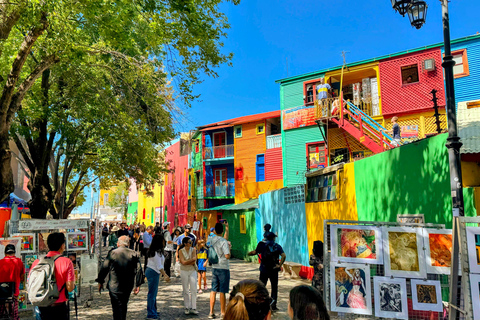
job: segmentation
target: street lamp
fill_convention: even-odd
[[[452,259],[450,289],[449,306],[449,311],[450,319],[455,319],[458,315],[457,310],[459,306],[458,278],[459,256],[459,227],[458,216],[464,216],[464,209],[463,188],[460,157],[460,149],[462,145],[458,136],[456,116],[456,108],[454,88],[454,76],[453,69],[455,62],[451,53],[451,46],[449,26],[448,0],[440,0],[442,7],[442,15],[444,39],[444,61],[442,65],[444,69],[446,96],[446,107],[448,126],[448,136],[446,146],[448,150],[449,158],[453,221],[452,240]],[[419,0],[391,0],[393,7],[403,15],[405,15],[396,6],[407,10],[412,25],[418,29],[425,23],[427,7],[425,1]]]
[[[411,3],[411,0],[391,0],[392,5],[393,9],[394,9],[399,12],[404,17]]]

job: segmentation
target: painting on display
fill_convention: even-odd
[[[19,238],[0,238],[0,259],[3,259],[5,256],[5,247],[9,244],[11,244],[15,246],[15,251],[16,249],[15,255],[17,258],[21,258],[21,239]]]
[[[480,275],[478,274],[470,274],[470,279],[471,295],[473,310],[473,319],[476,320],[480,320]]]
[[[411,283],[413,310],[443,312],[443,307],[440,281],[428,280],[416,279],[412,279]]]
[[[383,264],[383,255],[381,229],[373,226],[359,226],[337,225],[331,225],[330,227],[331,235],[332,261],[336,261],[358,263]]]
[[[370,272],[369,266],[364,264],[349,264],[332,262],[330,279],[331,283],[331,311],[336,312],[340,312],[356,314],[371,315],[372,313],[372,308]]]
[[[25,292],[20,292],[18,296],[18,309],[21,310],[27,309],[27,293]]]
[[[25,262],[24,264],[25,268],[25,272],[28,282],[29,273],[33,264],[37,258],[37,255],[26,255],[25,258]]]
[[[425,257],[423,247],[423,237],[421,228],[405,227],[383,227],[383,240],[385,276],[416,278],[426,278]]]
[[[402,319],[408,319],[408,311],[407,294],[406,279],[385,277],[374,277],[374,290],[375,312],[375,317]]]
[[[466,227],[466,232],[468,252],[468,257],[469,263],[470,273],[475,273],[480,274],[480,227]]]
[[[21,239],[21,253],[34,253],[36,250],[36,234],[32,233],[24,233],[20,234],[16,233],[18,234],[13,234],[12,237],[17,238],[17,237]]]
[[[72,233],[67,233],[67,246],[68,244],[67,250],[71,251],[72,250],[87,250],[88,246],[87,242],[88,242],[87,236],[87,232],[74,232]]]
[[[449,275],[450,273],[452,250],[452,229],[424,229],[424,241],[426,264],[427,273],[444,274]]]

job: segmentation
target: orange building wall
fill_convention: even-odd
[[[256,182],[256,154],[264,154],[266,150],[266,142],[265,133],[257,135],[256,130],[256,124],[265,123],[265,120],[250,123],[242,124],[242,138],[235,138],[234,144],[235,152],[235,157],[234,164],[235,168],[243,168],[243,183]]]

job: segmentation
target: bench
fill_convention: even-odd
[[[299,279],[300,277],[300,272],[302,265],[302,264],[297,263],[293,262],[285,261],[283,265],[283,277],[284,275],[284,278],[286,273],[290,274],[290,278],[293,279]]]

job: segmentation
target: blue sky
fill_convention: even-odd
[[[392,10],[390,0],[354,1],[356,0],[316,1],[288,0],[260,1],[243,0],[240,5],[224,4],[221,8],[228,16],[231,28],[225,41],[225,51],[234,52],[233,67],[225,65],[218,69],[219,78],[205,78],[203,83],[195,87],[195,94],[201,94],[200,101],[194,102],[192,108],[187,111],[188,119],[176,128],[180,131],[192,130],[197,126],[241,116],[280,109],[279,87],[275,80],[342,64],[341,50],[347,51],[347,63],[441,42],[443,38],[440,0],[426,0],[429,5],[426,24],[419,30],[412,28],[407,17],[403,17]],[[472,35],[480,31],[478,16],[480,9],[480,1],[476,0],[453,1],[449,4],[451,32],[452,39]]]

